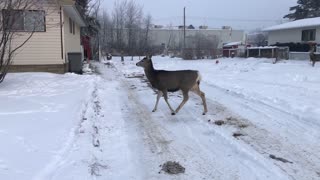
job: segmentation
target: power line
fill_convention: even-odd
[[[270,19],[248,19],[230,18],[214,17],[210,17],[192,16],[186,16],[187,19],[200,20],[206,19],[207,20],[224,21],[244,22],[277,22],[280,20]],[[165,17],[154,19],[155,21],[159,21],[168,20],[177,19],[177,20],[182,18],[184,17],[178,16],[171,16],[169,17]]]

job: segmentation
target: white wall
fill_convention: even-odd
[[[189,30],[191,29],[187,29],[186,32],[186,36],[192,36],[196,34],[197,33],[201,33],[207,36],[214,35],[218,36],[220,39],[219,48],[222,48],[223,43],[242,41],[244,42],[245,38],[245,32],[242,30],[232,30],[232,31],[228,29],[208,29],[204,30],[196,29]],[[173,30],[167,29],[153,29],[151,30],[150,31],[150,36],[154,45],[160,45],[163,43],[167,45],[169,41],[170,36],[171,34],[171,41],[175,40],[176,44],[178,45],[181,40],[182,43],[183,39],[183,30],[171,29]],[[230,35],[231,32],[231,37]]]

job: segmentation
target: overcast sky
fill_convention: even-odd
[[[144,14],[149,13],[152,15],[154,24],[168,25],[170,24],[177,26],[182,24],[183,8],[185,5],[187,18],[186,23],[187,25],[192,24],[195,26],[204,25],[214,28],[219,28],[224,25],[239,29],[249,30],[257,28],[262,28],[281,23],[283,16],[289,13],[289,7],[295,5],[296,5],[297,0],[134,0],[143,7]],[[122,1],[120,0],[101,0],[104,1],[102,7],[109,12],[111,12],[115,1]]]

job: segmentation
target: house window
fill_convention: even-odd
[[[70,17],[69,19],[69,30],[71,31],[68,31],[72,34],[75,34],[75,23]]]
[[[316,37],[316,30],[314,29],[311,29],[307,30],[303,30],[302,33],[302,41],[315,41]]]
[[[71,31],[69,31],[72,35],[73,29],[73,23],[71,22],[73,22],[71,18],[69,18],[69,30]]]
[[[74,20],[72,24],[73,28],[73,34],[75,34],[75,24]]]
[[[44,32],[46,31],[45,24],[45,11],[35,10],[3,10],[2,13],[4,18],[3,19],[3,27],[8,30],[26,32]]]

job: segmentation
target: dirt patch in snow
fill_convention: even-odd
[[[234,132],[232,136],[236,138],[242,136],[243,136],[245,135],[239,132],[235,132],[235,134]]]
[[[283,162],[284,163],[292,163],[290,164],[294,163],[286,159],[279,157],[278,157],[274,155],[270,154],[269,157],[272,159]]]
[[[225,124],[225,121],[221,120],[218,120],[213,123],[219,126],[221,126]]]
[[[182,166],[177,162],[171,161],[169,161],[167,162],[162,165],[159,166],[162,167],[161,171],[159,173],[162,171],[163,171],[169,174],[176,174],[183,173],[185,172],[185,168]]]
[[[97,162],[92,163],[94,164],[89,165],[89,169],[92,176],[101,176],[100,171],[102,169],[107,169],[108,167],[107,165],[103,165]]]

